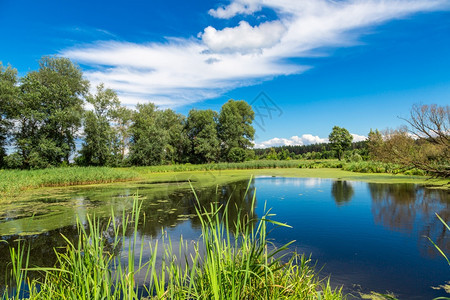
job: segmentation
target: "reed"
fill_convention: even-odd
[[[100,183],[105,183],[129,180],[137,178],[138,174],[132,170],[104,167],[63,167],[59,168],[52,168],[36,170],[0,170],[0,196],[5,195],[11,195],[24,190],[28,189],[41,187],[60,186]]]

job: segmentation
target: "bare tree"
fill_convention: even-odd
[[[411,162],[416,167],[427,171],[439,176],[446,177],[450,177],[450,106],[438,106],[434,104],[432,105],[414,105],[411,110],[409,119],[403,119],[410,125],[409,132],[417,138],[417,143],[420,147],[420,152],[415,154]]]

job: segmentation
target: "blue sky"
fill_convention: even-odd
[[[287,144],[305,144],[324,141],[334,125],[345,127],[358,138],[366,136],[370,128],[396,127],[405,123],[397,117],[407,117],[409,110],[414,103],[450,104],[450,0],[301,0],[161,1],[18,1],[0,0],[0,61],[18,69],[20,75],[37,68],[39,58],[44,55],[60,55],[69,57],[80,65],[93,85],[103,82],[118,92],[123,104],[133,106],[139,102],[151,101],[162,107],[171,107],[185,115],[191,108],[219,110],[221,105],[229,99],[243,99],[259,107],[256,128],[256,144],[260,146]],[[265,104],[257,97],[262,91],[271,99]],[[264,108],[273,109],[271,117]]]

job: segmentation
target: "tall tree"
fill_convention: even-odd
[[[83,110],[83,97],[88,92],[89,82],[83,78],[81,70],[67,58],[51,57],[42,57],[39,70],[30,72],[23,78],[20,88],[21,92],[14,117],[18,126],[15,132],[15,143],[23,159],[24,167],[45,167],[51,165],[57,165],[64,161],[68,162],[70,156],[75,149],[75,135],[80,127]]]
[[[339,161],[340,159],[341,161],[343,152],[348,149],[351,145],[353,138],[353,136],[349,133],[347,129],[336,126],[334,126],[329,136],[329,140],[332,146],[333,150],[335,150],[337,154]]]
[[[163,110],[159,114],[158,122],[161,127],[161,131],[165,132],[165,146],[164,148],[165,158],[164,158],[166,162],[177,163],[188,162],[186,161],[189,142],[186,131],[186,118],[182,115],[177,113],[170,109]]]
[[[131,132],[131,128],[133,116],[133,112],[132,110],[122,106],[121,105],[118,109],[113,112],[112,123],[112,127],[114,135],[113,152],[114,152],[113,159],[110,163],[114,166],[118,166],[124,164],[126,156],[129,150],[130,144]]]
[[[120,102],[116,93],[110,89],[105,89],[103,84],[97,85],[97,91],[96,95],[88,95],[85,100],[92,105],[94,109],[93,111],[88,111],[85,113],[84,126],[84,130],[85,136],[81,151],[80,163],[86,165],[103,166],[110,163],[113,159],[114,154],[115,134],[111,126],[113,119],[120,106]]]
[[[367,144],[370,159],[375,160],[379,160],[382,156],[381,150],[382,150],[383,143],[383,139],[382,135],[378,129],[374,131],[371,129],[368,135]]]
[[[217,134],[217,112],[210,110],[199,110],[193,109],[189,111],[186,126],[186,130],[191,143],[190,160],[194,163],[209,163],[217,161],[220,149],[219,146],[219,140]]]
[[[158,123],[158,114],[157,107],[152,103],[145,104],[137,104],[137,111],[133,116],[133,124],[130,129],[131,129],[130,162],[134,165],[159,165],[163,163],[165,155],[164,149],[166,142],[166,136],[165,132],[161,132],[161,129]]]
[[[233,148],[237,147],[242,149],[246,149],[254,145],[252,142],[254,138],[255,129],[253,128],[252,123],[254,119],[254,113],[250,105],[246,102],[242,100],[237,101],[233,100],[230,100],[224,104],[221,109],[218,120],[218,135],[221,143],[222,157],[227,159],[229,151]]]
[[[9,118],[11,114],[11,110],[15,107],[14,102],[16,99],[18,94],[17,81],[17,70],[9,66],[5,68],[0,61],[0,168],[4,166],[4,156],[7,154],[5,149],[9,132],[11,125]]]

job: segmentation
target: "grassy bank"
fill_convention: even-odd
[[[143,181],[186,180],[190,178],[185,173],[193,174],[200,177],[202,173],[208,174],[200,180],[209,180],[207,176],[219,181],[217,174],[226,174],[233,177],[242,177],[252,175],[268,175],[279,176],[335,178],[346,180],[358,180],[389,183],[400,182],[409,182],[421,184],[441,186],[448,188],[449,184],[448,180],[442,179],[431,179],[419,170],[402,170],[398,165],[373,162],[365,162],[347,163],[335,160],[302,160],[280,161],[261,160],[238,163],[220,163],[197,165],[190,164],[123,168],[93,167],[80,167],[58,168],[39,170],[0,170],[0,197],[17,195],[19,192],[35,188],[80,185],[100,184],[124,181]],[[224,183],[229,178],[223,178]],[[161,174],[168,174],[162,177]]]
[[[130,169],[122,169],[103,167],[71,167],[69,168],[55,168],[36,170],[0,170],[0,196],[12,195],[24,190],[41,187],[64,186],[88,184],[106,183],[130,180],[138,178],[138,173]]]
[[[151,299],[344,299],[341,290],[332,289],[327,281],[320,280],[308,258],[288,251],[288,244],[276,249],[267,240],[267,222],[281,226],[286,225],[270,220],[270,214],[266,213],[261,219],[255,220],[252,215],[239,216],[235,219],[229,220],[227,207],[217,207],[217,203],[205,208],[197,207],[197,215],[201,222],[202,235],[200,239],[189,243],[181,239],[179,249],[174,249],[170,237],[145,246],[138,238],[137,225],[145,222],[141,217],[139,204],[136,200],[132,214],[112,218],[103,228],[95,219],[88,219],[88,229],[78,223],[79,239],[74,243],[67,241],[66,251],[58,251],[56,265],[52,268],[30,268],[27,264],[26,244],[17,250],[11,248],[11,271],[3,299],[18,299],[26,297],[30,299],[140,299],[144,297]],[[43,273],[41,279],[28,280],[30,270]],[[120,259],[114,254],[129,249]],[[113,242],[109,241],[107,232],[114,233]],[[148,257],[148,261],[143,259],[145,251],[149,251]],[[124,234],[131,229],[132,235]],[[24,283],[28,283],[26,291]]]

